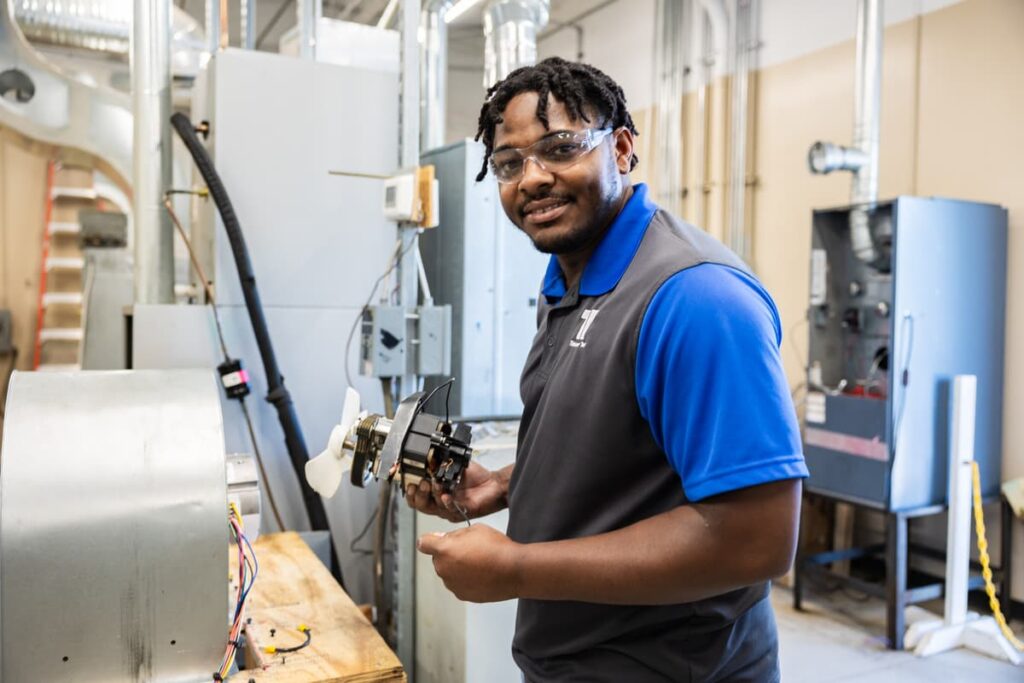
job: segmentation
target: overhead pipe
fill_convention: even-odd
[[[420,32],[420,146],[423,151],[434,149],[443,145],[445,141],[447,82],[447,54],[448,50],[447,27],[444,16],[453,3],[451,0],[425,0],[421,11]]]
[[[730,163],[729,222],[728,226],[729,246],[748,264],[752,258],[752,236],[748,227],[747,214],[747,164],[749,101],[749,76],[756,47],[756,0],[736,0],[732,15],[732,67],[730,134]]]
[[[174,288],[173,228],[162,204],[164,193],[171,187],[172,169],[171,136],[169,122],[171,107],[170,33],[171,0],[135,0],[131,36],[131,93],[133,117],[133,161],[132,165],[133,209],[135,236],[135,302],[143,304],[174,303]]]
[[[317,34],[319,23],[322,13],[322,0],[296,0],[296,14],[299,31],[299,56],[304,59],[315,59],[316,53]]]
[[[491,0],[484,11],[485,56],[484,73],[484,84],[487,88],[503,79],[516,69],[537,63],[537,35],[546,27],[550,14],[550,0]]]
[[[853,145],[847,148],[826,142],[816,142],[808,152],[809,168],[815,174],[826,174],[839,170],[852,172],[851,202],[854,206],[850,216],[851,249],[859,259],[867,263],[874,263],[878,256],[870,230],[868,210],[878,200],[879,147],[883,33],[883,0],[858,0]]]

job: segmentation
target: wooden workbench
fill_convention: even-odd
[[[332,577],[330,573],[296,533],[262,535],[255,544],[259,574],[249,599],[246,662],[252,668],[261,657],[265,668],[246,669],[226,679],[231,683],[334,683],[406,682],[406,676],[398,659],[358,608]],[[304,636],[296,630],[301,623],[311,628],[311,645],[296,653],[271,655],[261,652],[265,646],[289,647],[302,643]],[[232,552],[232,569],[237,560]]]

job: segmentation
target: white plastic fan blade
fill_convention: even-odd
[[[358,392],[350,387],[347,391],[340,424],[333,428],[326,449],[317,456],[306,463],[305,468],[306,479],[312,488],[322,496],[330,498],[335,494],[344,475],[352,468],[352,455],[344,451],[344,439],[358,420],[360,399]]]
[[[358,392],[350,387],[346,391],[345,401],[343,407],[340,425],[346,433],[354,426],[359,417],[361,400]]]

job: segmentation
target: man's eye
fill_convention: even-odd
[[[521,165],[521,161],[517,159],[500,159],[495,161],[495,169],[499,172],[515,172]]]
[[[546,156],[553,159],[564,159],[571,158],[579,149],[578,145],[571,143],[561,143],[553,146],[546,151]]]

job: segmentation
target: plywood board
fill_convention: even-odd
[[[247,613],[252,622],[246,625],[246,634],[251,646],[259,650],[267,646],[289,647],[301,644],[304,638],[297,630],[299,625],[309,626],[312,636],[310,646],[296,653],[275,655],[261,654],[266,666],[263,670],[245,670],[228,679],[232,683],[323,683],[404,682],[406,677],[398,658],[319,560],[296,533],[262,535],[254,546],[260,568]]]

